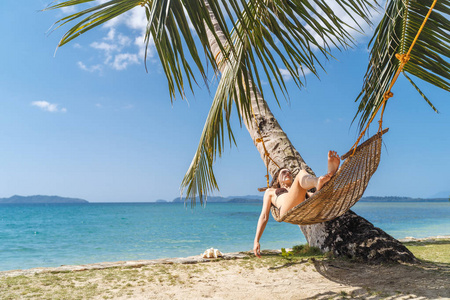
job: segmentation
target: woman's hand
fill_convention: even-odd
[[[253,250],[256,257],[257,256],[259,258],[261,258],[260,251],[260,243],[256,241],[254,242],[254,246]]]

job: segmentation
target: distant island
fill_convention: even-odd
[[[447,202],[450,200],[447,198],[414,198],[408,197],[388,196],[383,197],[377,196],[365,196],[367,197],[362,197],[360,201],[367,202]]]
[[[208,196],[207,198],[207,202],[210,203],[258,203],[263,201],[263,196],[253,195],[248,195],[244,196],[231,196],[227,197],[215,196]],[[171,202],[176,203],[182,203],[186,201],[186,198],[176,198]]]
[[[0,198],[0,204],[70,204],[85,204],[90,203],[86,200],[75,198],[71,198],[56,196],[35,195],[33,196],[23,196],[15,195],[9,198]]]
[[[360,199],[361,202],[447,202],[450,200],[447,198],[415,198],[409,197],[387,196],[382,197],[380,196],[367,196]],[[245,196],[231,196],[227,197],[215,196],[207,196],[207,203],[259,203],[263,201],[263,195],[249,195]],[[185,202],[186,198],[176,198],[172,200],[172,203],[181,203]],[[156,201],[161,203],[161,200]],[[187,201],[190,202],[190,200]]]

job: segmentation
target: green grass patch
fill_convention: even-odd
[[[298,258],[305,259],[313,258],[316,259],[322,259],[330,257],[331,256],[327,253],[322,253],[320,249],[316,247],[312,247],[307,244],[303,244],[305,245],[299,245],[293,246],[292,250],[288,251],[284,248],[281,249],[281,256],[285,259],[290,261],[294,259],[300,259]]]
[[[305,245],[297,245],[293,247],[292,251],[294,255],[294,256],[310,258],[308,257],[315,257],[319,258],[321,257],[325,257],[325,254],[321,252],[321,250],[320,249],[316,247],[312,247],[307,244],[303,244]]]
[[[402,243],[417,257],[422,260],[438,263],[450,263],[450,240],[439,240],[435,241],[411,242]]]

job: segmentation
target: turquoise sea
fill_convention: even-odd
[[[50,205],[4,204],[0,205],[0,271],[38,267],[51,267],[63,265],[95,263],[96,262],[182,257],[196,255],[211,247],[217,248],[223,252],[247,251],[252,249],[256,225],[262,204],[210,203],[204,208],[198,206],[193,209],[181,203],[91,203],[89,204],[54,204]],[[352,209],[357,213],[396,238],[450,235],[450,202],[360,202]],[[298,226],[276,222],[271,218],[261,240],[261,248],[266,249],[278,249],[306,242]]]

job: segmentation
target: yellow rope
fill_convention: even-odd
[[[215,59],[217,65],[219,65],[220,61],[218,63],[217,60],[218,57],[221,53],[220,49],[217,54],[216,54],[214,59]]]
[[[395,57],[401,62],[390,84],[388,90],[384,94],[382,103],[378,107],[367,124],[365,128],[361,133],[355,144],[352,146],[353,152],[351,156],[353,156],[356,150],[356,148],[359,142],[364,135],[370,124],[373,120],[381,106],[383,107],[380,117],[379,124],[379,133],[382,129],[382,120],[385,108],[386,103],[389,98],[393,97],[393,93],[390,91],[398,78],[400,73],[402,72],[404,67],[410,59],[410,54],[412,50],[430,15],[437,1],[438,0],[434,0],[430,8],[409,49],[406,54],[396,54]]]
[[[264,151],[264,154],[267,158],[266,162],[266,166],[267,172],[265,176],[267,181],[267,187],[269,188],[270,185],[269,180],[269,164],[271,160],[279,169],[279,166],[271,157],[269,153],[266,148],[260,129],[258,123],[256,119],[256,116],[252,106],[250,105],[255,123],[260,138],[257,138],[256,141],[258,143],[262,143]]]
[[[221,50],[219,50],[217,54],[216,54],[214,58],[216,62],[216,65],[219,66],[220,66],[220,65],[224,59],[227,60],[227,59],[228,58],[223,56],[221,60],[218,61],[217,59],[221,53]]]

